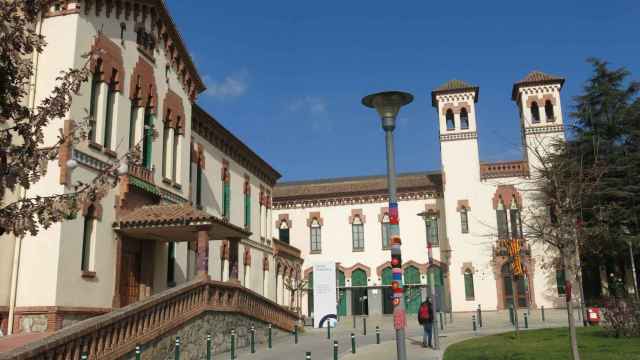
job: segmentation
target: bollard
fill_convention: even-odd
[[[542,321],[545,322],[545,317],[544,306],[541,306],[541,311]]]
[[[211,334],[207,334],[206,341],[206,358],[207,360],[211,360],[211,351],[212,339]],[[137,360],[139,360],[138,358]]]
[[[514,316],[513,305],[509,305],[509,318],[512,325],[515,325]]]
[[[311,352],[306,352],[305,359],[306,360],[311,360]]]
[[[271,349],[272,347],[272,326],[270,323],[268,326],[268,348]]]
[[[524,326],[526,330],[528,327],[528,315],[525,311],[524,316]]]
[[[180,345],[181,347],[180,341],[180,337],[178,336],[176,336],[175,344],[175,348],[174,359],[176,360],[180,360]]]
[[[379,326],[376,326],[376,344],[380,344],[380,330]]]
[[[297,325],[294,325],[294,343],[297,344],[298,344],[298,336]]]
[[[255,328],[256,327],[252,326],[250,332],[250,341],[251,353],[255,353]]]
[[[356,347],[355,334],[353,333],[351,333],[351,352],[355,354],[356,352]]]
[[[327,320],[327,339],[330,339],[331,337],[331,325],[330,320]]]
[[[482,314],[481,306],[479,303],[478,306],[478,310],[477,308],[478,318],[478,324],[481,329],[483,327]]]
[[[474,315],[472,315],[472,323],[473,331],[476,332],[477,330],[476,320],[476,316]]]
[[[438,315],[439,313],[439,319],[440,321],[439,320],[440,330],[443,331],[444,329],[443,312],[439,312]]]
[[[365,317],[363,317],[363,335],[366,336],[367,334],[367,322],[366,324],[367,318]]]
[[[236,338],[235,330],[231,330],[231,360],[236,359],[235,348],[235,336]]]
[[[86,351],[83,351],[81,355],[81,360],[88,360],[88,355]],[[136,359],[140,359],[137,357],[137,353],[136,355]]]
[[[141,347],[138,345],[136,345],[135,352],[135,359],[137,360],[141,360]]]
[[[333,360],[338,360],[338,341],[336,340],[334,340],[333,345]]]
[[[356,329],[356,316],[354,313],[353,318],[353,329]]]

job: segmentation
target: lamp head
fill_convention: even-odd
[[[397,91],[388,91],[386,92],[381,92],[365,96],[362,100],[362,104],[367,107],[376,109],[382,119],[388,121],[393,119],[394,121],[401,107],[410,103],[413,101],[413,97],[410,93]],[[393,128],[395,124],[391,121],[391,124],[383,124],[383,127],[390,126]]]

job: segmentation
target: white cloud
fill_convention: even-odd
[[[295,113],[302,117],[308,118],[311,124],[312,130],[317,131],[324,130],[331,131],[332,127],[328,114],[328,107],[324,98],[315,96],[305,96],[291,101],[286,107],[287,111],[291,113]]]
[[[209,76],[205,76],[204,80],[207,86],[206,95],[217,98],[221,98],[238,97],[244,95],[247,91],[249,86],[248,82],[249,74],[246,68],[226,76],[222,81],[212,81]]]

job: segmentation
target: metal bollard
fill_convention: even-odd
[[[338,341],[334,340],[333,345],[333,360],[338,360]]]
[[[250,330],[250,341],[251,353],[255,353],[255,328],[253,325]]]
[[[211,351],[212,339],[211,334],[207,334],[206,341],[206,358],[207,360],[211,360]],[[137,360],[139,360],[138,358]]]
[[[356,345],[355,334],[353,333],[351,333],[351,352],[355,354],[356,352]]]
[[[472,315],[472,321],[473,331],[476,332],[477,330],[476,320],[476,316],[474,315]]]
[[[481,306],[479,303],[478,306],[478,310],[477,308],[478,318],[478,324],[481,329],[483,327],[482,314]]]
[[[376,326],[376,344],[380,344],[380,339],[381,341],[380,337],[381,333],[380,335],[380,330],[379,326]]]
[[[439,320],[440,330],[443,331],[444,329],[443,312],[439,312],[438,315],[439,313]]]
[[[528,315],[525,311],[524,316],[524,324],[526,330],[528,327]]]
[[[272,347],[272,326],[270,323],[268,326],[268,348],[271,349]]]
[[[235,348],[236,337],[235,330],[231,330],[231,360],[236,359]]]
[[[86,351],[83,351],[81,355],[81,358],[79,359],[84,360],[88,360],[88,355]],[[139,359],[137,356],[136,359]]]
[[[541,306],[541,311],[542,321],[545,322],[545,317],[544,306]]]
[[[363,335],[366,336],[367,334],[367,318],[365,317],[363,317]]]
[[[175,342],[175,346],[174,359],[176,360],[180,360],[180,338],[181,337],[177,336]]]
[[[514,315],[513,306],[514,305],[509,305],[509,318],[512,325],[515,325]]]
[[[327,320],[327,339],[330,339],[331,337],[331,325],[330,320]]]
[[[353,329],[356,329],[356,316],[354,313],[353,318]]]
[[[298,334],[297,325],[294,325],[294,343],[297,344],[298,344]]]
[[[141,360],[141,347],[138,345],[136,345],[135,350],[135,359],[137,360]]]
[[[311,352],[306,352],[305,359],[306,360],[311,360]]]

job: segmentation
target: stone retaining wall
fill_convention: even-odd
[[[267,342],[268,324],[236,313],[224,312],[207,312],[195,318],[173,331],[164,334],[161,338],[146,344],[142,344],[142,360],[174,360],[176,335],[181,337],[181,359],[187,360],[192,359],[204,359],[206,352],[206,339],[208,333],[212,335],[212,349],[215,354],[229,352],[231,344],[231,330],[236,330],[236,348],[248,347],[250,343],[250,329],[253,325],[256,330],[256,348],[265,347]],[[278,337],[288,336],[288,333],[272,326],[272,336],[274,340]],[[133,352],[124,357],[130,360],[136,359]]]

